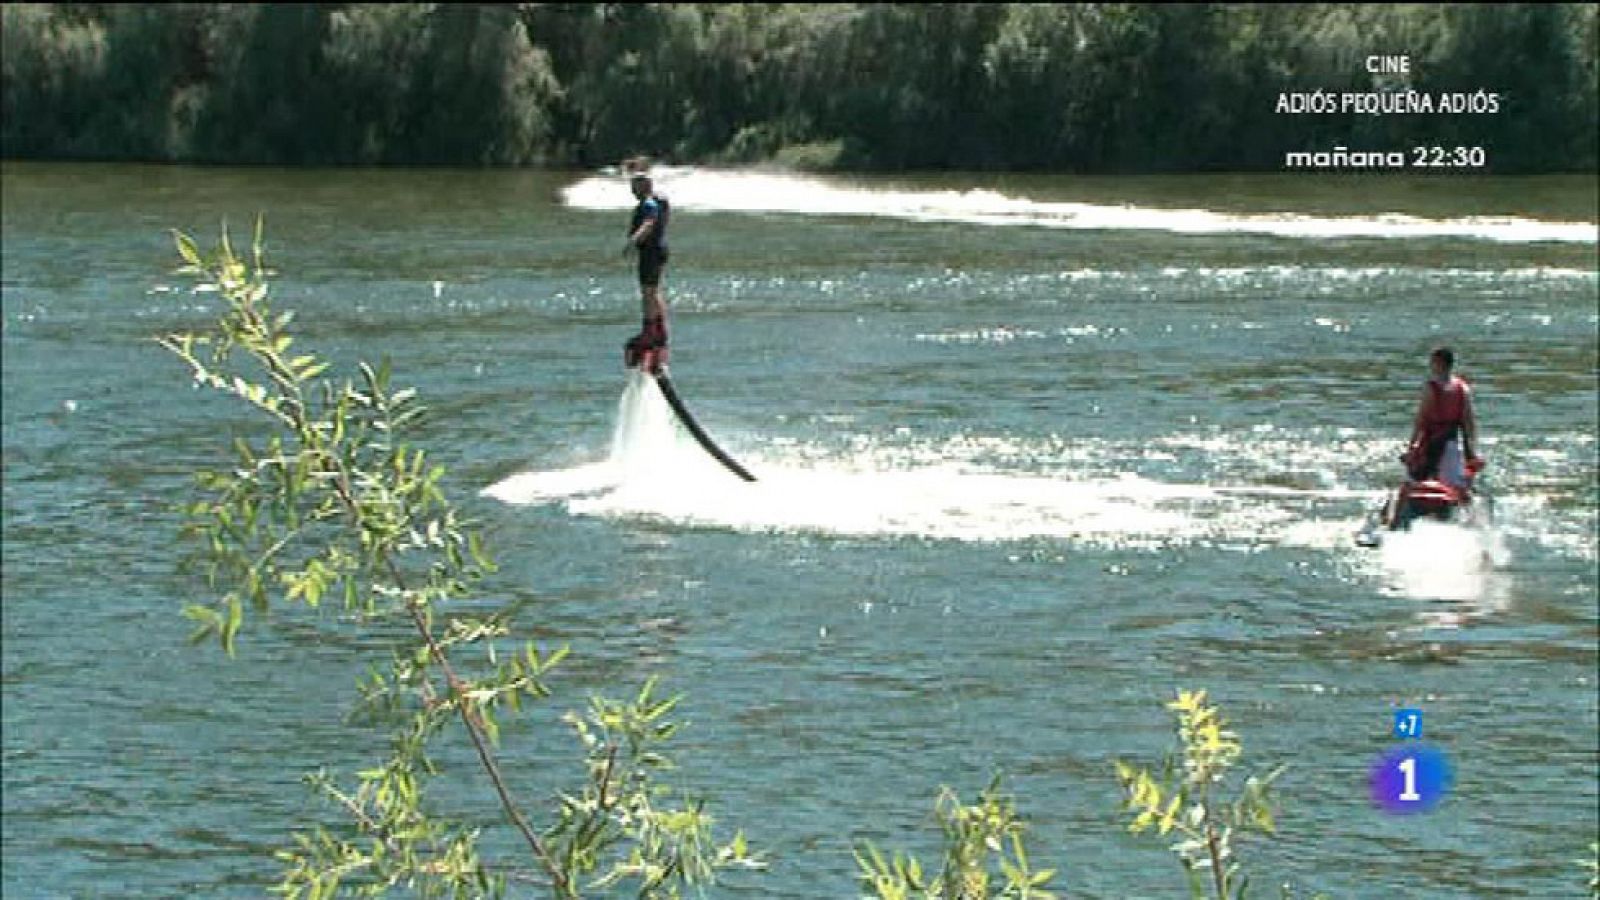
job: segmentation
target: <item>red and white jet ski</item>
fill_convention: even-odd
[[[1420,519],[1456,524],[1465,527],[1487,527],[1493,520],[1493,499],[1473,487],[1482,466],[1482,459],[1472,459],[1466,465],[1466,484],[1457,486],[1436,478],[1404,481],[1389,498],[1383,507],[1372,515],[1356,537],[1356,544],[1366,547],[1378,547],[1385,532],[1409,530],[1412,524]]]

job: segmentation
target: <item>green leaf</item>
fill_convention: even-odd
[[[484,730],[492,743],[497,746],[499,745],[499,728],[491,708],[487,703],[478,705]]]
[[[1014,885],[1026,883],[1026,879],[1022,872],[1017,866],[1002,858],[1000,863],[1001,871],[1009,883]]]
[[[196,644],[208,638],[220,628],[221,618],[217,611],[209,607],[191,604],[184,607],[183,614],[198,623],[197,627],[191,632],[188,639],[191,644]]]
[[[469,554],[478,565],[486,571],[491,572],[495,571],[495,567],[491,559],[484,549],[481,538],[476,531],[470,531],[467,537]]]
[[[564,644],[544,660],[541,671],[547,671],[558,665],[570,652],[570,645]]]
[[[264,214],[259,212],[256,220],[252,244],[253,261],[257,276],[260,277],[264,272],[263,254],[264,248]]]
[[[183,610],[183,615],[202,624],[214,625],[220,621],[220,615],[212,608],[196,604],[188,604]]]
[[[223,627],[221,637],[224,650],[230,657],[235,655],[234,640],[242,622],[243,606],[240,597],[235,594],[228,597],[228,615],[227,622]]]
[[[173,233],[178,252],[185,261],[196,267],[203,268],[203,263],[197,247],[191,238],[181,232],[174,230]]]

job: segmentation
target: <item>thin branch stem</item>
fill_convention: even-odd
[[[1220,849],[1214,824],[1209,821],[1209,809],[1208,811],[1208,820],[1205,827],[1208,850],[1210,855],[1215,884],[1219,900],[1228,900],[1225,875],[1222,868],[1222,861],[1220,857]]]
[[[573,895],[567,875],[555,861],[541,839],[533,830],[511,797],[503,776],[482,732],[481,716],[466,695],[466,688],[449,663],[443,649],[439,647],[427,625],[426,618],[418,604],[412,603],[407,605],[414,623],[444,674],[452,692],[458,699],[458,709],[484,768],[491,780],[505,811],[550,874],[559,893],[568,896]]]
[[[611,805],[608,801],[609,790],[618,748],[617,744],[613,742],[610,747],[599,787],[599,805],[601,810],[609,811]]]
[[[323,789],[345,808],[365,829],[379,838],[388,849],[397,852],[401,849],[388,832],[378,823],[358,804],[351,798],[332,784],[322,784]]]

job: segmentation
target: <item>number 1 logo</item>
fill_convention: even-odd
[[[1399,762],[1398,767],[1404,776],[1404,787],[1398,797],[1399,801],[1410,802],[1419,801],[1423,798],[1416,791],[1416,768],[1417,762],[1415,757],[1406,757]]]
[[[1443,799],[1453,784],[1453,772],[1445,755],[1436,748],[1419,745],[1408,745],[1386,752],[1371,769],[1369,781],[1372,799],[1384,811],[1394,814],[1407,814],[1431,810]]]

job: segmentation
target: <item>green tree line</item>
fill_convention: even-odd
[[[6,157],[300,165],[594,166],[634,155],[697,163],[775,162],[800,167],[871,169],[1037,169],[1098,172],[1280,169],[1287,151],[1408,151],[1413,144],[1483,146],[1494,172],[1592,171],[1597,161],[1597,7],[1593,4],[1462,5],[828,4],[526,4],[5,4],[0,152]],[[1498,96],[1495,112],[1451,114],[1287,113],[1278,108],[1284,93],[1406,91],[1432,94],[1485,91]],[[1371,74],[1363,63],[1372,53],[1409,56],[1409,73]]]

